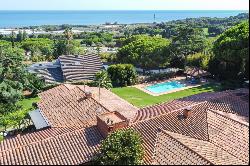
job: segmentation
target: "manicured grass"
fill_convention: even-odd
[[[208,85],[204,85],[197,87],[188,89],[172,93],[159,96],[153,96],[146,93],[134,87],[112,88],[112,92],[116,94],[122,98],[126,100],[130,103],[137,107],[141,108],[147,106],[169,101],[175,99],[182,98],[188,96],[205,92],[210,92],[219,91],[221,87],[215,84],[206,84]]]
[[[34,97],[36,98],[26,98],[18,102],[18,104],[20,104],[23,108],[24,109],[31,109],[32,107],[32,103],[34,102],[38,102],[39,101],[39,97]]]

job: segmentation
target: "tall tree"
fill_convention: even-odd
[[[178,28],[178,33],[173,37],[172,42],[170,47],[171,51],[170,53],[171,53],[172,60],[176,60],[180,62],[185,62],[184,58],[188,55],[196,53],[201,52],[205,49],[206,43],[206,39],[205,34],[203,30],[199,28],[194,28],[186,26],[181,26],[179,27]],[[185,66],[185,64],[180,64],[179,66],[175,66],[181,68]],[[173,64],[173,61],[170,63]]]
[[[70,54],[70,50],[69,52],[71,46],[69,45],[71,45],[71,41],[73,38],[73,33],[71,28],[66,28],[64,32],[64,36],[67,42],[66,48],[66,52],[68,56]]]
[[[15,46],[16,35],[14,31],[12,29],[11,34],[11,38],[12,48],[16,47]]]
[[[219,64],[220,69],[215,71],[222,79],[233,79],[238,78],[239,73],[243,73],[245,77],[249,79],[249,26],[249,22],[247,21],[233,27],[229,29],[219,36],[217,40],[215,41],[213,50],[214,52],[214,59],[218,61],[219,61],[220,66]],[[213,68],[216,66],[210,66]]]
[[[111,80],[107,72],[108,71],[103,70],[99,72],[98,72],[95,77],[94,81],[94,85],[96,86],[100,86],[100,87],[108,89],[112,88],[112,85]]]
[[[193,28],[186,26],[180,26],[178,29],[178,33],[177,35],[173,37],[171,46],[173,52],[174,50],[175,54],[182,55],[186,56],[187,55],[203,51],[204,47],[205,49],[206,39],[205,34],[203,30],[199,28]]]
[[[122,63],[130,63],[136,66],[136,67],[140,67],[144,69],[149,69],[163,67],[167,66],[169,61],[168,46],[170,45],[170,41],[166,39],[159,37],[152,37],[145,35],[136,35],[129,38],[122,42],[123,46],[118,50],[117,57]]]

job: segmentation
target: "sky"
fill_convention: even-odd
[[[0,0],[0,10],[249,10],[249,0]]]

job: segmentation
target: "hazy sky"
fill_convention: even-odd
[[[0,0],[0,10],[249,10],[249,0]]]

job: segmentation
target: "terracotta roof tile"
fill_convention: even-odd
[[[183,115],[183,109],[181,110],[176,111],[151,119],[133,124],[134,125],[130,126],[140,133],[144,141],[143,145],[146,151],[146,153],[145,162],[150,163],[152,160],[152,154],[154,150],[154,145],[157,138],[157,133],[158,129],[166,130],[174,132],[193,137],[194,138],[204,140],[208,140],[208,133],[206,117],[206,113],[199,104],[191,109],[196,110],[198,111],[193,112],[192,116],[190,118],[184,119],[182,115]]]
[[[186,146],[181,143],[177,140],[168,134],[164,132],[159,132],[158,137],[156,144],[153,164],[162,165],[210,165],[211,163],[196,153],[192,151]]]
[[[69,127],[78,126],[80,127],[89,126],[95,123],[95,116],[100,113],[108,112],[108,110],[98,103],[95,99],[91,98],[86,98],[85,93],[81,89],[76,86],[74,88],[63,85],[54,88],[40,94],[41,100],[38,104],[40,110],[49,123],[53,127]],[[101,112],[96,111],[101,107]]]
[[[209,116],[208,120],[209,134],[209,141],[233,155],[247,163],[249,162],[249,127],[245,125],[221,115],[218,114],[213,111],[208,111],[208,116]]]
[[[96,152],[97,152],[100,142],[103,138],[96,127],[87,128],[79,129],[69,132],[64,133],[56,136],[50,137],[18,147],[16,146],[12,146],[13,148],[6,149],[0,151],[0,159],[1,157],[0,164],[2,165],[19,164],[23,165],[30,164],[51,164],[55,165],[60,164],[70,164],[70,165],[83,163],[89,161]],[[4,140],[0,145],[5,144],[3,143],[8,142],[11,140]],[[30,134],[25,137],[32,137]]]
[[[140,133],[143,139],[143,146],[145,150],[145,156],[144,160],[146,164],[226,164],[248,164],[249,160],[249,139],[249,126],[231,119],[227,114],[234,114],[237,116],[247,116],[246,110],[249,106],[245,100],[248,94],[244,88],[239,90],[214,93],[208,93],[196,95],[139,110],[135,116],[133,123],[128,127],[134,129]],[[109,93],[105,93],[100,105],[96,97],[85,99],[85,94],[81,88],[69,85],[61,85],[39,95],[43,99],[38,105],[43,115],[47,120],[52,128],[50,128],[13,138],[7,139],[0,143],[0,164],[81,164],[89,161],[98,150],[100,141],[103,139],[95,124],[95,120],[96,110],[101,107],[104,112],[114,109],[116,111],[127,103],[123,102],[117,107],[109,106],[107,103],[114,105],[117,100],[116,95],[111,97],[111,102],[104,103],[108,100]],[[192,115],[185,119],[183,116],[183,109],[187,106],[192,106]],[[128,117],[133,114],[128,114]],[[222,111],[225,115],[221,114]]]

